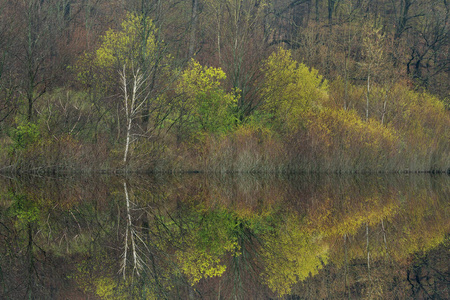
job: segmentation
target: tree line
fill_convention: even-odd
[[[448,299],[446,274],[449,243],[448,200],[450,189],[448,178],[441,176],[334,176],[218,176],[148,177],[141,175],[126,179],[112,176],[81,177],[61,176],[55,180],[36,176],[14,180],[1,177],[0,194],[5,205],[0,206],[2,218],[0,263],[4,286],[0,291],[1,298],[48,297],[74,295],[113,299],[136,298],[186,298],[190,296],[260,299],[318,295],[339,298],[351,296],[366,298],[376,295],[383,298],[411,298],[429,295]]]
[[[449,167],[449,27],[450,5],[445,1],[288,0],[204,0],[182,1],[139,0],[117,1],[93,0],[30,0],[16,2],[0,1],[0,136],[2,169],[49,171],[131,169],[138,170],[277,171],[442,171]]]

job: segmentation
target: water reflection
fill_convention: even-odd
[[[229,176],[214,178],[210,176],[192,175],[177,177],[18,178],[0,179],[0,299],[70,299],[77,298],[102,299],[201,299],[338,298],[449,298],[450,177],[417,175],[405,176],[301,176],[279,177]]]

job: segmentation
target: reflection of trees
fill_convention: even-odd
[[[450,292],[448,288],[450,281],[450,271],[447,263],[450,261],[450,240],[448,235],[446,238],[446,243],[438,247],[430,253],[422,253],[418,255],[415,255],[413,264],[406,270],[406,278],[408,282],[410,290],[410,294],[413,298],[420,299],[448,299],[450,296]]]
[[[260,254],[263,260],[264,271],[263,275],[270,289],[281,295],[288,294],[294,284],[318,273],[318,271],[327,261],[328,251],[328,246],[322,241],[322,237],[318,234],[310,234],[302,223],[297,215],[288,215],[282,225],[278,227],[272,232],[267,233],[263,237],[263,248]]]
[[[2,266],[2,277],[7,278],[23,276],[23,282],[18,283],[10,282],[11,285],[4,285],[5,294],[11,297],[25,297],[32,298],[45,295],[38,287],[42,282],[37,265],[43,259],[42,254],[38,252],[40,248],[36,243],[34,238],[36,234],[36,216],[39,212],[37,206],[24,195],[18,194],[12,189],[8,195],[12,201],[10,209],[5,214],[15,216],[14,222],[1,223],[2,227],[6,234],[4,236],[7,241],[8,249],[7,247],[1,256],[9,258],[9,262],[14,262],[6,266]]]
[[[19,191],[18,187],[13,185],[8,192],[0,191],[1,202],[0,207],[0,284],[0,299],[49,299],[58,295],[58,288],[48,288],[56,282],[61,282],[60,277],[64,270],[59,264],[58,258],[52,256],[52,250],[46,242],[44,210],[42,201],[36,201],[27,194]]]
[[[444,293],[434,290],[433,281],[441,291],[448,280],[448,269],[441,267],[449,261],[437,259],[434,253],[443,254],[446,235],[450,232],[448,203],[450,188],[446,177],[409,177],[410,181],[381,177],[342,177],[336,180],[329,177],[256,178],[228,177],[217,179],[198,176],[188,176],[179,178],[130,178],[125,181],[118,178],[79,180],[58,179],[45,181],[9,182],[5,190],[0,184],[0,243],[1,247],[0,268],[3,287],[16,282],[0,292],[0,297],[26,296],[27,285],[35,297],[51,297],[50,293],[63,297],[75,292],[111,299],[136,298],[210,298],[263,299],[289,293],[310,298],[378,297],[387,298],[428,297],[427,294],[446,298]],[[415,253],[421,253],[413,267],[407,267]],[[52,292],[47,288],[52,281],[55,287]]]
[[[88,291],[80,291],[78,287],[73,284],[73,273],[76,269],[81,257],[89,257],[93,240],[97,238],[96,229],[91,227],[95,218],[93,207],[96,203],[92,201],[87,205],[82,201],[85,192],[92,188],[98,192],[91,195],[94,199],[98,199],[103,191],[99,186],[82,188],[82,183],[75,186],[67,185],[64,179],[44,181],[30,178],[26,181],[14,180],[0,184],[0,223],[4,225],[0,231],[0,249],[5,249],[0,258],[0,270],[6,270],[1,278],[1,283],[5,288],[0,291],[0,299],[37,299],[66,298],[62,295],[71,295],[70,298],[77,298],[91,295]]]
[[[132,274],[136,273],[138,276],[140,271],[145,263],[138,252],[142,252],[139,247],[138,242],[142,242],[143,247],[146,247],[146,243],[142,239],[139,234],[138,230],[133,226],[132,218],[130,208],[130,201],[126,182],[124,182],[124,190],[126,205],[126,222],[124,244],[124,248],[122,256],[123,258],[121,261],[121,266],[120,268],[125,280],[126,274],[128,255],[129,248],[131,247],[131,254],[133,262],[132,264],[133,266]]]
[[[427,252],[441,244],[450,230],[448,219],[448,178],[442,177],[435,178],[431,181],[423,176],[416,179],[411,178],[411,182],[388,182],[380,188],[373,189],[368,186],[360,192],[351,192],[356,201],[351,201],[343,206],[351,209],[340,209],[338,200],[330,202],[325,210],[320,205],[313,216],[317,220],[315,229],[320,230],[320,223],[328,236],[329,243],[335,245],[332,254],[331,260],[341,271],[341,276],[337,276],[333,281],[336,285],[334,291],[338,291],[340,286],[345,286],[346,290],[339,296],[335,295],[326,297],[346,297],[350,294],[355,297],[407,298],[402,290],[397,288],[395,296],[386,296],[395,285],[401,285],[405,283],[405,274],[398,271],[405,267],[412,254],[419,252]],[[345,226],[353,222],[360,222],[358,226]],[[432,189],[429,182],[435,185]]]

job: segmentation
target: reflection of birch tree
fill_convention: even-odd
[[[126,224],[124,244],[124,248],[121,261],[120,273],[122,273],[125,280],[126,276],[126,272],[128,257],[131,256],[132,262],[132,274],[137,273],[135,274],[139,275],[145,263],[140,253],[140,248],[137,241],[141,241],[142,247],[147,247],[138,233],[135,226],[133,226],[131,212],[131,207],[133,204],[130,200],[129,196],[126,182],[124,180],[124,189],[126,204]]]
[[[130,190],[128,190],[127,182],[124,180],[123,185],[125,200],[125,226],[123,244],[123,250],[120,259],[120,267],[118,273],[122,275],[123,279],[127,281],[127,267],[130,271],[132,280],[127,282],[136,288],[143,289],[150,293],[155,293],[165,299],[169,298],[167,293],[171,284],[166,281],[172,277],[167,275],[168,271],[173,265],[167,258],[167,253],[164,252],[165,247],[157,241],[170,240],[170,238],[166,237],[159,226],[165,227],[166,224],[161,223],[163,218],[158,214],[158,210],[154,211],[150,210],[146,207],[133,202],[133,198],[136,201],[142,200]],[[152,215],[155,222],[155,228],[149,225]],[[138,277],[135,282],[134,274]]]

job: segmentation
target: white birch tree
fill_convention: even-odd
[[[128,155],[130,146],[133,142],[132,134],[133,120],[140,115],[139,113],[144,105],[147,101],[149,96],[145,88],[145,83],[146,79],[139,69],[135,70],[131,67],[131,77],[129,80],[127,77],[127,69],[125,64],[122,70],[119,75],[120,75],[120,80],[124,106],[126,119],[126,138],[123,161],[126,166],[128,159]]]
[[[156,36],[157,31],[151,19],[141,15],[129,13],[122,23],[120,30],[109,29],[104,36],[102,44],[95,52],[93,63],[98,72],[93,76],[99,81],[108,81],[110,86],[108,93],[118,94],[119,107],[117,119],[119,136],[121,131],[125,133],[125,144],[123,156],[123,162],[126,167],[129,163],[131,146],[138,136],[151,137],[151,132],[159,123],[153,120],[154,128],[145,128],[147,121],[138,122],[138,118],[147,120],[151,118],[151,113],[158,110],[161,106],[156,100],[155,83],[155,77],[161,75],[153,65],[162,64],[162,55],[159,50],[160,45]]]

